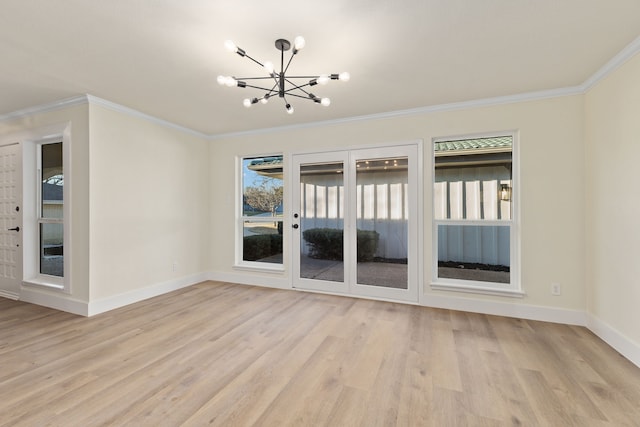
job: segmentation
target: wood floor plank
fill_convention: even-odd
[[[0,299],[0,426],[278,426],[587,426],[640,426],[640,369],[621,356],[585,328],[328,295],[254,287],[218,282],[206,282],[87,319],[16,301]]]

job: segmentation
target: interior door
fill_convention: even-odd
[[[293,286],[299,288],[416,302],[418,298],[418,206],[418,147],[414,144],[380,148],[294,155],[292,159],[294,186],[292,221],[293,231]]]
[[[22,277],[22,249],[21,210],[21,176],[20,147],[18,143],[9,145],[0,146],[0,296],[17,299],[19,295],[20,284]]]

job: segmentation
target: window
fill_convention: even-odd
[[[241,168],[242,172],[241,183],[242,194],[240,222],[241,242],[238,258],[241,265],[249,266],[253,265],[258,267],[281,266],[283,261],[282,251],[283,235],[283,155],[262,157],[246,157],[241,159]]]
[[[39,248],[39,273],[45,275],[64,277],[64,208],[64,200],[63,196],[64,182],[63,157],[62,142],[40,144],[38,148],[38,156],[39,186],[37,208],[37,221]]]
[[[434,147],[434,267],[434,280],[436,285],[502,291],[519,291],[516,260],[517,238],[514,223],[514,210],[513,135],[436,141]]]

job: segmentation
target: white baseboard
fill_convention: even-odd
[[[477,299],[465,297],[436,295],[425,295],[420,304],[428,307],[441,308],[494,315],[575,325],[587,326],[585,311],[562,309],[556,308]],[[271,277],[266,274],[258,276],[241,272],[212,272],[207,275],[208,280],[284,289],[292,289],[288,277]]]
[[[259,286],[282,289],[291,289],[289,278],[283,277],[272,277],[267,274],[265,274],[258,276],[241,272],[210,272],[206,275],[208,280],[232,283],[247,285]]]
[[[587,327],[596,335],[605,342],[638,367],[640,367],[640,344],[635,342],[606,323],[591,314],[588,314],[587,319]]]
[[[98,314],[144,300],[190,286],[208,280],[206,273],[198,273],[193,275],[156,284],[143,288],[97,300],[90,302],[88,306],[88,316],[92,316]]]
[[[586,315],[584,311],[532,305],[516,303],[495,301],[463,297],[459,297],[436,295],[425,295],[422,302],[424,306],[501,316],[540,321],[582,326],[587,326]]]
[[[44,289],[40,289],[33,287],[22,287],[19,299],[22,301],[51,308],[58,310],[67,312],[78,315],[84,316],[88,316],[88,302],[74,299],[69,295],[63,293],[55,294],[48,290]]]
[[[7,291],[1,290],[0,291],[0,297],[9,298],[7,299],[17,300],[19,299],[19,295],[15,293]]]

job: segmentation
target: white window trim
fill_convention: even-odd
[[[24,141],[23,148],[23,223],[24,227],[23,242],[23,284],[44,287],[70,294],[72,293],[71,250],[71,185],[72,181],[71,154],[71,123],[65,123],[41,129],[36,132],[32,132]],[[40,273],[39,232],[39,209],[38,204],[40,195],[38,153],[41,144],[62,142],[63,152],[64,181],[63,194],[63,228],[64,278]]]
[[[239,270],[267,272],[268,273],[283,273],[285,270],[285,229],[286,222],[284,216],[280,217],[262,217],[256,218],[243,215],[243,160],[249,158],[273,157],[282,156],[284,161],[284,153],[279,153],[275,154],[271,153],[269,154],[249,154],[236,156],[236,184],[234,201],[236,222],[235,229],[235,258],[233,268]],[[243,260],[243,242],[244,222],[248,220],[254,222],[267,222],[282,221],[283,225],[283,261],[281,264]],[[283,204],[285,203],[285,194],[287,190],[285,186],[283,194]],[[283,177],[283,187],[287,179]],[[286,212],[285,207],[283,206],[283,212]],[[284,170],[287,165],[283,165]]]
[[[521,298],[526,295],[521,286],[520,264],[520,185],[519,140],[517,131],[506,131],[504,132],[497,132],[434,138],[431,144],[431,175],[432,188],[435,181],[435,144],[439,142],[506,136],[512,136],[512,191],[511,195],[512,209],[510,220],[435,220],[435,206],[432,193],[432,267],[431,290],[451,291]],[[510,284],[501,283],[443,278],[438,278],[438,228],[440,224],[455,225],[487,225],[510,226]]]

